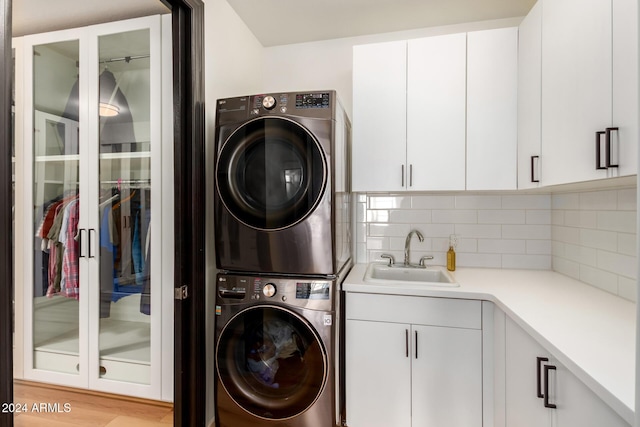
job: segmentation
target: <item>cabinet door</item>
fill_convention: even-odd
[[[546,185],[592,180],[607,177],[607,170],[596,170],[595,147],[596,133],[610,126],[612,102],[612,55],[611,0],[543,0],[542,7],[542,145],[543,149],[542,176]]]
[[[535,188],[539,186],[540,176],[541,132],[541,90],[542,78],[541,74],[542,58],[542,29],[541,14],[542,4],[539,0],[519,25],[518,74],[518,189]]]
[[[412,426],[481,427],[483,423],[482,412],[482,330],[412,325],[412,337]]]
[[[72,99],[80,91],[77,63],[84,58],[80,40],[82,33],[64,30],[48,36],[29,36],[24,39],[24,67],[25,83],[24,110],[18,113],[24,114],[25,160],[25,176],[31,177],[25,188],[23,212],[27,217],[25,231],[24,244],[24,319],[24,378],[78,387],[87,386],[87,354],[81,342],[87,334],[86,311],[79,300],[81,277],[87,274],[86,253],[86,234],[76,237],[81,207],[86,203],[88,195],[79,193],[82,168],[88,146],[79,143],[86,134],[87,116]]]
[[[517,182],[517,28],[503,28],[503,29],[480,31],[468,33],[467,69],[467,175],[466,186],[467,190],[505,190],[516,189]]]
[[[466,33],[461,33],[412,40],[408,41],[407,92],[407,160],[409,171],[408,190],[465,190],[465,153],[466,87]]]
[[[507,318],[506,325],[506,400],[506,427],[538,427],[551,426],[553,411],[545,408],[542,399],[537,396],[538,381],[536,363],[538,357],[546,356],[547,352],[538,344],[523,330],[511,320]]]
[[[346,322],[346,386],[347,422],[350,427],[411,427],[411,367],[409,342],[410,326],[402,324],[352,320]]]
[[[613,0],[613,50],[612,54],[613,64],[613,98],[612,125],[620,128],[617,135],[618,139],[619,154],[616,159],[620,167],[610,170],[616,177],[637,174],[638,120],[639,120],[638,89],[638,0]]]
[[[562,365],[555,363],[556,369],[549,374],[556,375],[555,383],[556,387],[555,396],[552,395],[552,403],[556,404],[557,427],[631,427],[613,409],[606,404],[591,390],[582,382]]]
[[[353,191],[394,191],[406,189],[406,41],[399,41],[377,44],[354,46],[353,54]]]

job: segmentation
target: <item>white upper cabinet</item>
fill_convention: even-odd
[[[467,78],[467,190],[507,190],[516,188],[517,137],[517,47],[518,29],[514,27],[501,29],[472,32],[468,33]]]
[[[499,190],[516,188],[516,152],[517,28],[502,29],[440,36],[413,40],[358,46],[354,47],[353,86],[353,191]]]
[[[545,185],[577,182],[636,173],[638,96],[637,89],[637,3],[629,0],[545,0],[542,4],[542,170],[541,179]]]
[[[355,46],[353,52],[353,191],[396,191],[405,189],[406,136],[406,41]]]
[[[466,102],[466,33],[448,35],[412,40],[408,41],[407,116],[407,161],[409,170],[408,189],[431,190],[465,190],[465,138]]]
[[[519,28],[518,71],[518,188],[522,189],[535,188],[540,185],[541,122],[541,92],[542,78],[541,74],[542,54],[542,29],[541,2],[537,2],[521,23]]]
[[[612,54],[613,68],[613,79],[612,86],[613,94],[612,126],[619,127],[617,145],[619,152],[617,157],[619,167],[610,171],[615,176],[624,176],[637,174],[638,118],[640,114],[638,103],[638,4],[637,0],[613,0],[612,35],[613,49]]]

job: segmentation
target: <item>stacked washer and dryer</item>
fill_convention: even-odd
[[[221,427],[333,427],[341,425],[343,406],[341,389],[343,312],[340,285],[351,267],[350,122],[334,91],[265,94],[217,100],[216,117],[216,160],[214,202],[215,249],[218,272],[216,278],[215,376],[216,426]]]

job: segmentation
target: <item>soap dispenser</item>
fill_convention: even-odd
[[[447,269],[450,271],[455,271],[456,267],[456,257],[455,248],[457,245],[457,236],[455,235],[450,235],[449,242],[449,249],[447,252]]]

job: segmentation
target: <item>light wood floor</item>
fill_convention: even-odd
[[[30,382],[15,381],[14,386],[14,403],[26,404],[27,412],[14,415],[14,422],[16,427],[34,427],[47,426],[51,427],[70,426],[105,427],[167,427],[173,425],[173,409],[170,403],[125,397]],[[36,412],[35,409],[42,407],[43,412]],[[68,412],[64,411],[67,403]]]

